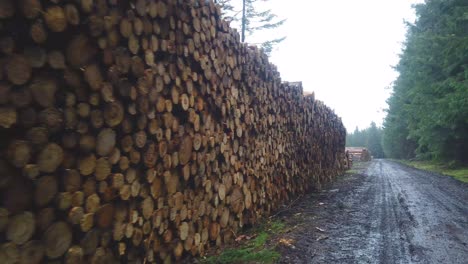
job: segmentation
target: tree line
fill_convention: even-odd
[[[404,47],[398,65],[394,68],[398,71],[399,76],[393,85],[393,92],[387,102],[389,106],[387,116],[384,122],[383,145],[385,153],[388,157],[408,159],[412,158],[431,159],[442,161],[455,161],[464,164],[468,163],[468,13],[468,0],[426,0],[424,4],[414,5],[417,17],[415,24],[407,23],[408,30]]]
[[[353,133],[348,133],[346,140],[346,147],[364,147],[368,149],[371,153],[374,158],[383,158],[385,157],[382,145],[382,136],[383,132],[382,128],[376,126],[375,122],[372,122],[370,126],[366,129],[360,130],[356,127]]]

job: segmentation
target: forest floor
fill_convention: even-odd
[[[313,192],[303,197],[290,207],[281,210],[265,224],[263,229],[250,230],[242,238],[252,239],[246,242],[240,242],[236,248],[223,251],[229,253],[226,258],[211,257],[206,260],[211,263],[391,263],[465,263],[468,258],[468,184],[461,182],[449,177],[413,168],[400,163],[387,160],[375,160],[365,163],[357,163],[352,169],[319,192]]]

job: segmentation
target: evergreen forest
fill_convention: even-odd
[[[431,160],[443,162],[447,161],[463,164],[468,164],[468,12],[468,0],[428,0],[423,4],[414,5],[417,17],[415,24],[407,23],[408,31],[399,62],[395,67],[399,76],[393,84],[393,92],[387,102],[389,106],[387,116],[384,121],[382,139],[384,152],[389,158]]]
[[[371,153],[374,158],[385,158],[384,152],[382,146],[382,136],[383,132],[382,128],[377,127],[373,121],[370,126],[366,129],[360,130],[356,127],[354,132],[347,134],[346,141],[346,147],[366,147]]]

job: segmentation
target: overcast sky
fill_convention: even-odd
[[[322,100],[340,116],[349,132],[353,131],[355,127],[366,128],[373,120],[380,126],[385,115],[384,110],[387,106],[385,101],[391,92],[388,88],[398,75],[391,66],[397,64],[402,43],[405,39],[406,30],[403,19],[414,22],[414,11],[410,6],[422,0],[312,0],[268,0],[266,5],[272,9],[274,13],[288,20],[282,27],[274,31],[274,37],[287,36],[286,40],[280,44],[271,56],[271,61],[278,66],[283,81],[303,81],[304,91],[314,91],[317,99]]]

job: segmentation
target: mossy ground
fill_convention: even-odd
[[[273,263],[280,258],[280,254],[275,249],[275,245],[270,242],[271,235],[281,233],[285,228],[285,224],[278,220],[273,221],[267,221],[248,231],[243,235],[246,237],[250,237],[251,239],[242,240],[236,247],[226,248],[219,254],[201,259],[201,263]]]

